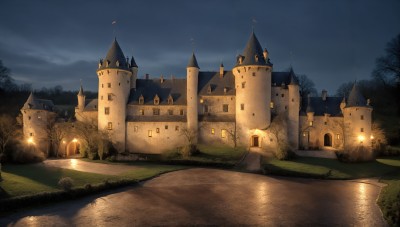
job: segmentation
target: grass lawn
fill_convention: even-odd
[[[12,197],[24,195],[30,195],[43,192],[48,192],[60,190],[58,186],[58,181],[63,177],[71,177],[74,182],[74,187],[81,187],[87,184],[98,184],[107,180],[110,181],[115,181],[123,179],[140,180],[154,176],[164,172],[172,171],[175,170],[183,168],[178,166],[158,165],[140,165],[140,170],[129,171],[117,176],[105,175],[77,171],[73,170],[50,167],[48,167],[36,164],[29,164],[25,165],[4,165],[2,168],[2,174],[3,180],[0,184],[0,189],[2,188],[5,195],[1,196],[0,192],[0,198],[3,197]]]
[[[329,179],[349,179],[373,177],[379,177],[395,171],[400,165],[400,158],[386,158],[376,159],[376,161],[364,163],[343,163],[333,159],[302,157],[296,158],[298,159],[287,161],[282,161],[275,159],[269,159],[263,160],[263,166],[267,173],[289,176],[310,177],[319,177]]]
[[[243,156],[246,152],[246,148],[238,147],[235,149],[231,147],[225,146],[213,146],[201,144],[199,144],[197,149],[201,152],[195,156],[189,157],[189,159],[194,160],[203,161],[207,161],[226,162],[234,164],[238,162]]]

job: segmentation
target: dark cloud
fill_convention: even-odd
[[[232,1],[228,0],[214,1],[153,1],[61,1],[47,0],[37,1],[5,0],[0,2],[0,59],[11,69],[16,80],[32,83],[34,87],[61,85],[66,89],[77,89],[81,78],[88,89],[97,91],[97,78],[95,72],[98,60],[104,57],[115,35],[127,56],[134,56],[139,68],[139,76],[149,73],[153,76],[185,76],[185,69],[189,56],[194,48],[202,70],[216,70],[222,60],[227,69],[233,67],[236,55],[242,51],[254,25],[256,33],[262,45],[268,49],[276,71],[286,70],[291,64],[297,73],[306,74],[314,81],[319,89],[326,88],[333,94],[340,84],[349,80],[369,78],[376,58],[384,53],[385,44],[400,32],[396,25],[400,19],[400,2],[395,0],[381,2],[377,0],[331,1],[310,0],[306,1]],[[110,22],[117,19],[117,24],[113,27]],[[253,24],[252,17],[258,22]]]

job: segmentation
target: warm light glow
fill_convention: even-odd
[[[75,159],[70,159],[70,164],[73,169],[76,169],[77,165],[77,160]]]
[[[374,139],[374,136],[372,134],[370,138],[373,139]]]
[[[365,140],[365,137],[362,135],[360,135],[359,134],[358,139],[361,143]]]
[[[26,141],[30,144],[33,144],[34,142],[32,137],[31,137]]]
[[[79,141],[75,138],[71,141],[75,143]]]
[[[205,101],[202,99],[200,99],[200,103],[203,103]]]
[[[64,144],[67,142],[64,140],[61,142]]]

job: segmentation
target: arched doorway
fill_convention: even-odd
[[[331,147],[332,145],[332,138],[331,134],[327,133],[324,135],[324,146]]]
[[[75,141],[70,141],[72,142],[68,143],[66,150],[66,157],[72,156],[78,154],[79,154],[80,148],[80,143]]]
[[[258,147],[260,146],[259,137],[260,136],[255,135],[251,137],[251,146],[254,147]]]

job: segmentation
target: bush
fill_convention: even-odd
[[[73,180],[69,177],[64,177],[59,180],[58,185],[65,191],[70,191],[72,189],[73,185]]]
[[[182,157],[189,157],[194,155],[198,153],[199,153],[197,149],[197,146],[193,144],[189,144],[191,145],[187,145],[183,146],[180,150],[180,153]]]
[[[279,160],[289,160],[295,158],[296,155],[295,154],[288,146],[278,146],[278,147],[274,152],[274,156]]]
[[[367,147],[361,146],[356,146],[348,148],[346,151],[335,151],[335,153],[339,161],[351,163],[352,162],[364,162],[371,161],[375,160],[376,154],[373,150]]]

